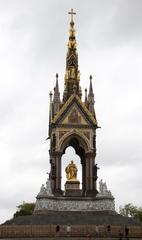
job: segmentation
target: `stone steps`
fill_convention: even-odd
[[[50,225],[48,224],[57,225],[55,224],[64,225],[103,225],[107,224],[112,225],[141,225],[141,223],[137,220],[132,218],[124,217],[120,215],[115,212],[110,212],[112,213],[106,212],[69,212],[67,211],[61,212],[52,211],[45,215],[44,214],[40,215],[22,216],[5,222],[4,224],[9,225],[13,224],[18,225],[32,225],[30,224],[37,225]]]

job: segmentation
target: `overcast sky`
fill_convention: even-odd
[[[62,94],[63,88],[69,25],[68,11],[72,8],[77,12],[75,19],[76,36],[78,44],[79,66],[81,73],[81,84],[83,92],[89,84],[89,74],[93,75],[93,86],[95,94],[95,106],[98,123],[101,128],[97,130],[97,154],[96,161],[100,167],[98,182],[102,177],[115,197],[116,207],[131,202],[141,207],[142,204],[142,111],[142,0],[91,0],[87,1],[77,0],[0,0],[0,223],[12,217],[17,205],[25,201],[34,201],[42,183],[46,183],[46,173],[49,169],[49,142],[45,140],[48,135],[49,93],[53,88],[55,83],[55,73],[59,73],[60,89]],[[69,160],[72,150],[68,148],[66,155],[62,158],[65,166],[65,159]],[[76,159],[76,162],[81,169],[80,161]]]

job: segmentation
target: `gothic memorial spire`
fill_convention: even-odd
[[[78,61],[77,44],[75,34],[74,24],[73,15],[77,14],[71,9],[71,12],[68,13],[71,15],[70,27],[69,32],[69,39],[67,47],[68,47],[67,51],[66,62],[66,67],[65,78],[64,87],[63,102],[66,102],[69,97],[76,91],[76,93],[81,99],[81,89],[79,85],[80,77],[80,72],[78,68]]]
[[[58,80],[58,74],[56,74],[56,81],[53,94],[53,97],[51,92],[50,95],[50,109],[49,120],[50,158],[51,169],[50,172],[50,179],[51,183],[52,191],[55,196],[64,196],[61,186],[62,172],[62,155],[64,154],[67,147],[72,146],[79,157],[80,157],[82,166],[82,190],[79,190],[79,185],[78,186],[74,196],[85,196],[83,197],[91,196],[95,197],[97,193],[96,183],[97,179],[97,166],[95,162],[96,150],[96,130],[98,127],[97,121],[95,113],[94,102],[95,102],[92,83],[92,76],[90,76],[90,87],[88,93],[86,88],[85,93],[85,100],[82,99],[82,94],[80,84],[80,73],[78,65],[78,61],[77,44],[75,34],[74,21],[73,17],[76,13],[72,9],[69,13],[71,16],[69,34],[69,38],[67,47],[66,64],[66,68],[64,82],[64,90],[62,102],[60,99],[60,96]],[[65,188],[65,196],[70,196],[70,191],[68,191],[68,185],[64,185],[67,186],[67,192]],[[76,176],[72,180],[77,181]],[[80,184],[79,180],[77,184]],[[87,84],[89,85],[87,80]]]

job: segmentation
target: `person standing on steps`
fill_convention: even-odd
[[[111,226],[109,224],[107,227],[107,236],[110,237],[111,237]]]
[[[98,237],[99,237],[99,226],[96,225],[95,228],[95,236]]]
[[[123,236],[122,232],[120,230],[119,232],[119,240],[122,240]]]
[[[125,229],[125,238],[128,240],[129,240],[129,229],[126,225],[124,231]]]

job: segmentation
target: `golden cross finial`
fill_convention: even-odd
[[[67,13],[71,15],[71,22],[73,22],[73,15],[76,15],[76,12],[73,11],[73,9],[70,10],[72,11]]]

